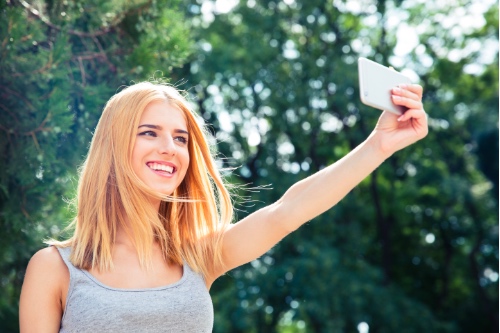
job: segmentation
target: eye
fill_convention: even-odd
[[[157,136],[155,132],[153,131],[145,131],[138,134],[141,136],[148,136],[155,137]]]
[[[178,136],[173,139],[184,144],[187,144],[188,140],[189,139],[183,136]]]

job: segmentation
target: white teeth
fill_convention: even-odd
[[[165,171],[169,173],[172,173],[174,169],[173,167],[157,163],[149,163],[148,165],[151,169],[156,170]]]

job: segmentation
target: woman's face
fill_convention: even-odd
[[[145,109],[141,117],[136,133],[137,135],[132,155],[132,167],[137,176],[148,186],[152,189],[166,195],[171,195],[178,186],[180,185],[186,174],[190,162],[188,147],[189,134],[187,130],[187,123],[183,113],[181,110],[165,101],[157,101],[149,104]]]

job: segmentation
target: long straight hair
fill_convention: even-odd
[[[80,176],[76,201],[77,205],[77,214],[70,226],[75,229],[72,238],[62,242],[50,241],[51,245],[72,247],[71,261],[75,266],[85,269],[95,268],[101,271],[112,268],[112,249],[118,228],[122,227],[132,239],[142,265],[151,268],[153,244],[159,242],[165,261],[181,264],[186,261],[191,268],[205,276],[224,263],[221,252],[223,230],[231,223],[233,216],[231,197],[215,161],[215,154],[209,144],[206,127],[199,124],[195,113],[189,108],[186,100],[176,88],[167,85],[142,82],[128,87],[112,97],[106,105],[96,128],[87,157],[80,169]],[[133,171],[131,163],[137,128],[142,114],[147,106],[154,101],[165,101],[183,112],[186,120],[190,137],[188,144],[190,163],[184,179],[172,195],[168,196],[155,192],[146,186]],[[159,210],[154,209],[150,203],[151,197],[162,199]]]

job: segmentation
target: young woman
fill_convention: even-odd
[[[64,242],[54,242],[34,255],[27,268],[20,301],[20,332],[211,332],[213,324],[213,306],[208,292],[212,283],[223,274],[262,255],[289,233],[333,206],[393,153],[426,136],[428,129],[422,102],[422,86],[410,85],[394,88],[392,94],[394,103],[409,108],[401,117],[384,111],[371,135],[355,149],[336,163],[295,184],[276,202],[255,212],[237,223],[231,224],[233,213],[230,195],[216,166],[204,130],[180,93],[173,87],[144,82],[128,87],[111,98],[104,110],[95,132],[87,158],[82,167],[77,199],[77,215],[73,222],[75,234]]]

